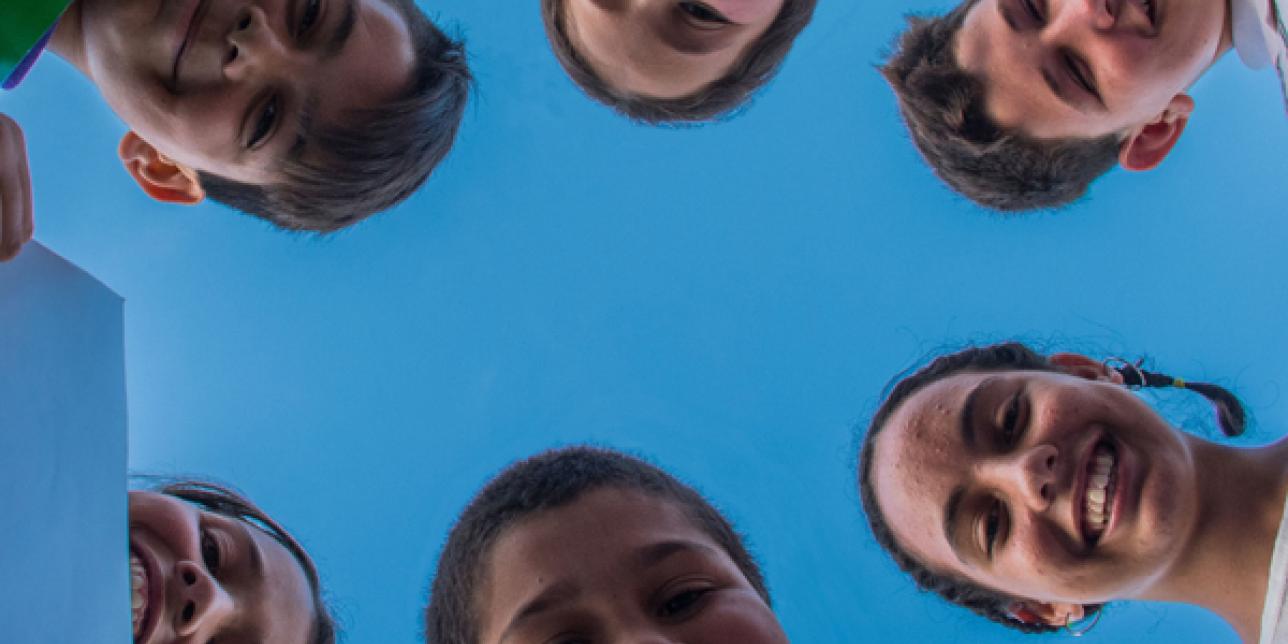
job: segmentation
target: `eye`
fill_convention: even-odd
[[[988,558],[992,559],[998,542],[1003,520],[1004,509],[1000,500],[995,499],[984,519],[984,540],[985,548]]]
[[[218,542],[209,531],[203,530],[201,534],[200,547],[202,559],[204,564],[211,575],[218,575],[219,570],[222,562],[222,554]]]
[[[723,25],[732,24],[732,21],[716,10],[705,3],[690,1],[683,1],[678,4],[679,9],[695,20],[706,23],[714,23]]]
[[[255,148],[266,138],[271,131],[278,117],[279,110],[277,97],[273,97],[264,106],[253,128],[246,146],[248,148]]]
[[[1037,5],[1036,0],[1021,0],[1021,3],[1026,12],[1039,24],[1041,24],[1045,22],[1044,16]]]
[[[301,15],[298,28],[298,34],[302,35],[306,33],[317,23],[320,12],[320,0],[306,0]]]
[[[1003,444],[1009,446],[1014,444],[1019,437],[1019,420],[1021,408],[1021,392],[1017,391],[1010,399],[1005,410],[1001,429]]]
[[[1092,81],[1084,68],[1074,56],[1065,53],[1063,57],[1066,68],[1069,74],[1076,83],[1084,90],[1090,94],[1098,97],[1098,94]]]
[[[693,611],[707,594],[711,592],[711,588],[689,588],[681,591],[668,598],[661,606],[659,611],[660,617],[672,618],[684,616]]]

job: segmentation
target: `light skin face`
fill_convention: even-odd
[[[527,644],[637,642],[684,642],[688,644],[784,644],[788,641],[774,615],[727,554],[689,520],[675,503],[632,491],[609,488],[589,492],[569,505],[537,514],[508,529],[493,546],[478,603],[481,620],[481,641],[490,644]]]
[[[54,47],[92,79],[116,113],[133,129],[123,140],[119,151],[128,171],[152,197],[165,201],[191,203],[203,196],[195,177],[197,170],[252,184],[269,184],[280,178],[285,159],[309,155],[308,140],[300,139],[307,114],[316,126],[342,122],[350,111],[375,106],[399,95],[414,68],[414,54],[406,22],[397,9],[380,0],[80,0],[55,34]]]
[[[147,575],[145,595],[149,598],[134,640],[143,644],[205,644],[212,641],[306,644],[310,635],[316,611],[308,581],[298,562],[288,550],[266,533],[241,521],[199,509],[174,497],[148,492],[129,493],[129,527],[131,554],[142,562]]]
[[[875,441],[872,476],[877,503],[900,544],[931,569],[1027,600],[1012,608],[1026,619],[1059,625],[1083,617],[1083,605],[1147,595],[1183,555],[1199,514],[1196,470],[1189,440],[1118,383],[1122,376],[1085,357],[1063,354],[1051,357],[1069,373],[1028,371],[966,372],[936,381],[910,397],[895,412]],[[1109,443],[1116,452],[1110,523],[1098,540],[1088,539],[1085,520],[1087,480],[1095,448]]]
[[[1186,89],[1230,46],[1228,3],[1185,0],[981,0],[968,14],[953,46],[961,68],[981,78],[988,89],[985,108],[998,123],[1037,139],[1092,139],[1114,134],[1124,140],[1120,162],[1129,169],[1146,170],[1160,163],[1180,136],[1195,104]]]
[[[764,34],[780,13],[785,0],[563,0],[567,24],[563,26],[573,46],[605,82],[627,92],[654,98],[681,98],[692,94],[727,74],[754,41]]]

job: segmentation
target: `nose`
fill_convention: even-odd
[[[276,31],[272,28],[264,11],[259,6],[251,5],[239,12],[226,38],[223,65],[225,76],[234,80],[243,78],[258,69],[276,66],[282,62],[286,49]]]
[[[1050,3],[1054,15],[1050,17],[1051,22],[1048,37],[1059,38],[1064,41],[1076,42],[1088,35],[1102,35],[1112,30],[1117,21],[1117,14],[1121,12],[1121,0],[1076,0],[1062,3]]]
[[[1050,444],[1040,444],[1005,457],[987,462],[982,467],[981,478],[998,487],[1013,497],[1013,501],[1036,512],[1045,511],[1054,502],[1056,483],[1056,469],[1059,453],[1057,448]]]
[[[177,598],[177,612],[175,616],[175,632],[182,637],[191,637],[200,642],[196,636],[202,635],[208,638],[231,614],[233,606],[232,600],[219,584],[213,579],[204,566],[190,561],[176,563],[175,574],[179,590]]]

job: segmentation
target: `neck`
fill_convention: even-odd
[[[89,77],[82,19],[83,4],[88,0],[74,0],[63,14],[50,40],[49,50],[70,63],[84,74]]]
[[[1257,641],[1268,579],[1268,572],[1288,489],[1288,439],[1258,449],[1239,449],[1194,439],[1192,444],[1199,509],[1191,529],[1191,535],[1177,560],[1146,595],[1147,599],[1195,604],[1216,612],[1230,623],[1246,643]]]

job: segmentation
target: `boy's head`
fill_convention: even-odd
[[[470,78],[461,45],[444,36],[410,0],[79,0],[68,15],[80,43],[72,55],[131,129],[119,148],[127,170],[150,196],[165,202],[196,203],[206,195],[286,228],[331,231],[400,202],[420,186],[452,146],[468,95]]]
[[[811,20],[816,0],[542,0],[542,13],[548,38],[561,65],[575,82],[592,98],[635,120],[651,124],[708,121],[735,111],[774,76],[798,35]]]
[[[1008,211],[1060,206],[1079,198],[1093,180],[1117,164],[1131,170],[1149,170],[1161,163],[1183,133],[1194,105],[1186,90],[1228,47],[1227,3],[1184,0],[967,0],[947,15],[939,18],[911,18],[895,52],[882,70],[897,94],[901,111],[917,146],[938,175],[953,188],[983,206]]]
[[[596,641],[657,638],[694,644],[785,644],[787,640],[769,606],[769,598],[761,572],[728,521],[694,490],[651,465],[616,452],[582,447],[547,452],[512,465],[487,484],[462,513],[443,548],[426,613],[426,634],[429,644],[540,643],[561,635]]]

